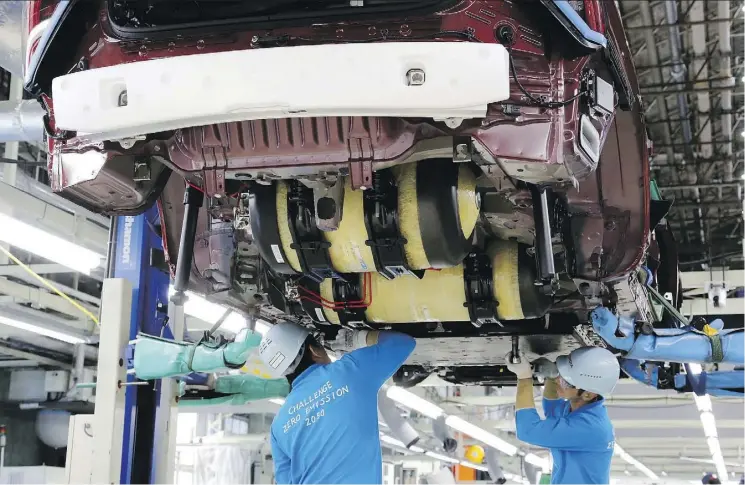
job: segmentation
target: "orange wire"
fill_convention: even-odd
[[[297,287],[311,295],[310,297],[301,295],[300,300],[310,301],[321,306],[335,311],[347,308],[348,309],[356,309],[367,308],[372,304],[373,298],[371,286],[371,276],[369,273],[365,273],[363,277],[364,294],[363,299],[349,302],[338,302],[325,299],[319,294],[301,286]]]
[[[205,192],[203,189],[187,181],[188,182],[186,182],[188,186],[195,189],[204,194]]]

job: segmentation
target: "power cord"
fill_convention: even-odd
[[[534,96],[528,92],[518,79],[514,61],[512,45],[514,44],[514,33],[511,27],[503,26],[497,30],[496,35],[497,39],[504,45],[507,50],[509,58],[510,69],[513,80],[520,90],[531,102],[537,106],[549,109],[557,109],[568,105],[578,98],[586,93],[586,91],[581,91],[574,96],[566,100],[560,102],[552,101],[544,101]]]

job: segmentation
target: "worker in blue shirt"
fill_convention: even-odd
[[[335,351],[349,352],[333,363],[325,350],[305,328],[289,322],[282,322],[271,328],[264,337],[259,349],[260,356],[275,376],[286,376],[292,388],[271,426],[271,445],[275,469],[275,481],[279,484],[382,484],[382,459],[378,425],[377,394],[383,384],[404,362],[416,347],[413,337],[394,332],[360,331],[341,328],[336,339],[328,345]]]
[[[541,367],[541,375],[546,378],[543,397],[545,419],[541,419],[535,407],[533,393],[533,371],[528,360],[521,354],[518,363],[512,363],[508,356],[508,369],[518,376],[516,402],[516,432],[519,439],[530,444],[550,449],[553,460],[551,484],[609,484],[611,463],[614,450],[614,431],[606,410],[603,397],[611,394],[618,381],[620,368],[616,357],[607,349],[596,347],[583,347],[573,351],[567,356],[560,356],[555,363],[551,362]]]

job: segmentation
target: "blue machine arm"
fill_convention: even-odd
[[[719,362],[741,364],[745,363],[745,342],[742,329],[722,331],[723,323],[719,319],[709,325],[715,333],[708,335],[691,327],[679,329],[655,329],[654,334],[635,334],[633,321],[625,317],[618,318],[606,308],[601,307],[592,311],[592,322],[594,330],[611,346],[624,352],[626,357],[631,359],[673,362],[696,362],[700,363]],[[714,346],[721,345],[721,352]]]
[[[682,373],[673,374],[656,362],[643,362],[635,359],[621,358],[621,367],[630,377],[646,385],[660,389],[674,389],[680,392],[695,392],[700,395],[707,394],[715,396],[724,396],[743,397],[745,393],[743,388],[745,379],[745,372],[741,370],[703,372],[695,376],[695,382],[691,382],[690,375]]]

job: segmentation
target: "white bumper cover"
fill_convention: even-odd
[[[397,43],[344,44],[256,49],[166,58],[119,65],[64,75],[53,80],[53,101],[57,128],[89,134],[92,139],[114,139],[198,125],[256,119],[326,116],[374,116],[446,118],[478,118],[484,116],[488,104],[509,98],[509,62],[506,50],[502,45],[458,42],[407,42]],[[424,72],[423,84],[412,85],[410,72]],[[124,97],[127,105],[119,106]]]

